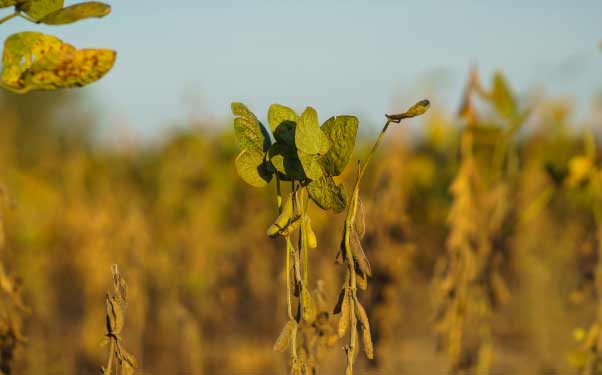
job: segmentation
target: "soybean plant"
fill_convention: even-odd
[[[285,257],[286,293],[288,320],[275,343],[274,350],[282,352],[290,348],[291,374],[315,374],[315,358],[299,351],[300,332],[310,332],[319,333],[329,347],[348,333],[348,341],[344,348],[347,359],[346,374],[352,374],[354,360],[359,350],[359,336],[361,336],[366,357],[372,359],[374,355],[368,317],[357,295],[357,289],[367,289],[367,281],[371,274],[370,265],[361,245],[356,223],[356,218],[360,201],[359,194],[360,184],[368,166],[390,125],[399,123],[405,119],[421,115],[430,107],[429,100],[422,100],[403,113],[386,116],[387,120],[384,127],[363,163],[359,162],[357,176],[349,199],[344,184],[335,180],[343,172],[350,160],[355,144],[359,121],[355,116],[332,116],[320,126],[316,110],[309,106],[299,115],[289,107],[273,103],[268,110],[269,131],[246,106],[240,103],[233,103],[234,127],[236,138],[241,150],[235,162],[236,168],[241,178],[252,186],[264,187],[274,180],[276,187],[276,202],[278,217],[267,230],[267,236],[284,239]],[[345,267],[345,280],[332,314],[340,315],[337,332],[315,330],[320,319],[328,321],[329,314],[317,308],[316,294],[312,295],[309,288],[309,249],[319,246],[307,209],[312,202],[323,210],[336,214],[347,211],[336,261]],[[283,191],[283,185],[291,186],[287,194]]]

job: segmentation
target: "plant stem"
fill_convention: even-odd
[[[109,337],[110,342],[109,351],[109,355],[104,375],[111,375],[112,373],[114,351],[115,349],[115,340],[113,337]]]
[[[2,24],[11,19],[19,15],[19,12],[14,12],[14,13],[4,17],[0,19],[0,24]]]

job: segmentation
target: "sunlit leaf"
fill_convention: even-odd
[[[251,149],[244,149],[238,156],[235,161],[236,168],[238,173],[243,180],[254,187],[264,187],[270,182],[272,175],[268,170],[266,165],[264,162],[264,154],[259,151]]]
[[[333,176],[337,176],[341,174],[348,163],[351,157],[355,144],[357,131],[359,122],[357,118],[353,116],[340,116],[336,117],[332,117],[323,124],[321,128],[330,141],[331,147],[324,157],[320,160],[327,174]]]
[[[39,21],[47,15],[63,8],[64,0],[30,0],[23,3],[19,8],[35,21]]]
[[[300,161],[294,148],[279,142],[274,143],[268,151],[268,158],[275,169],[288,179],[305,180],[305,174]]]
[[[38,21],[41,23],[52,25],[59,25],[72,23],[81,20],[89,18],[100,18],[109,14],[111,10],[111,6],[102,2],[92,1],[90,2],[85,2],[72,5],[58,10],[47,15]]]
[[[319,179],[311,182],[308,186],[308,191],[311,198],[320,208],[338,213],[342,212],[345,209],[347,202],[346,192],[343,184],[337,185],[336,184],[332,177],[323,177]]]
[[[264,126],[260,123],[256,117],[244,104],[235,102],[231,104],[232,111],[235,116],[234,125],[235,133],[239,146],[242,150],[247,149],[254,150],[262,152],[266,152],[270,146],[271,142],[267,131]]]
[[[514,97],[502,73],[496,72],[493,78],[493,85],[491,95],[491,100],[497,111],[501,115],[507,118],[512,117],[516,112],[516,105]]]
[[[85,49],[79,50],[55,37],[34,32],[22,32],[10,36],[5,43],[3,58],[2,83],[4,87],[13,91],[22,93],[34,90],[51,90],[60,88],[81,87],[96,81],[104,76],[113,66],[116,55],[115,51],[104,49]]]
[[[298,150],[297,154],[302,166],[306,177],[312,180],[316,180],[323,176],[322,168],[319,161],[318,156],[308,154],[302,151]]]
[[[278,127],[284,122],[291,122],[296,123],[298,120],[298,116],[291,108],[278,104],[272,104],[268,111],[268,122],[272,131],[275,132]]]
[[[317,112],[311,107],[307,107],[300,117],[297,124],[295,135],[295,144],[297,148],[307,154],[314,155],[323,155],[327,153],[330,147],[330,142],[319,126]]]

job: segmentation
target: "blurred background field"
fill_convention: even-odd
[[[360,298],[369,315],[376,353],[373,362],[358,355],[356,374],[539,374],[602,374],[602,100],[600,0],[585,0],[573,5],[558,1],[487,2],[459,1],[449,4],[419,1],[283,2],[232,0],[218,2],[110,1],[113,12],[99,23],[89,20],[51,32],[80,48],[105,47],[119,51],[114,69],[98,83],[77,90],[15,95],[0,91],[0,375],[97,375],[107,359],[107,348],[99,345],[107,328],[105,294],[112,289],[111,265],[117,264],[129,286],[129,303],[123,336],[125,346],[139,361],[138,375],[265,375],[289,373],[288,356],[271,349],[287,319],[283,239],[269,239],[265,233],[276,217],[274,187],[255,189],[241,181],[233,163],[239,151],[233,133],[229,102],[242,101],[265,123],[268,106],[276,101],[300,112],[308,105],[317,108],[321,122],[334,115],[357,115],[361,125],[352,163],[365,157],[388,113],[395,113],[426,97],[432,101],[429,113],[390,129],[362,184],[363,246],[372,264],[373,277]],[[311,254],[311,289],[323,285],[329,309],[335,305],[344,271],[335,261],[345,214],[333,215],[312,207],[311,214],[319,245]],[[468,107],[463,93],[470,67],[477,65],[488,91],[494,71],[504,72],[517,105],[510,117],[492,100],[477,100]],[[318,362],[318,375],[343,374],[346,366],[341,339]],[[1,39],[23,29],[50,32],[50,27],[15,18],[0,27]],[[456,358],[446,338],[458,333],[462,330],[462,348]],[[357,171],[349,167],[341,177],[349,191]],[[454,261],[475,273],[455,279]],[[477,372],[478,364],[491,360],[489,371]],[[448,307],[468,294],[469,303]],[[521,123],[515,135],[509,127]]]
[[[123,135],[112,142],[98,142],[96,114],[76,92],[0,96],[0,170],[3,235],[1,258],[7,273],[15,278],[30,313],[23,316],[23,332],[27,340],[16,354],[14,374],[96,374],[107,353],[99,346],[104,330],[104,293],[111,288],[110,264],[118,263],[130,288],[129,307],[124,335],[127,347],[139,360],[141,374],[270,374],[287,372],[286,356],[272,351],[273,341],[286,320],[282,242],[265,237],[265,230],[276,216],[271,189],[252,189],[237,177],[233,163],[237,150],[230,124],[198,120],[185,124],[154,143],[138,143]],[[597,242],[595,225],[582,192],[555,183],[549,169],[566,170],[572,157],[584,153],[584,129],[599,132],[602,121],[602,97],[590,98],[588,112],[577,123],[569,100],[549,97],[523,98],[534,110],[516,142],[520,163],[507,200],[512,210],[510,230],[502,237],[503,272],[511,298],[495,312],[492,325],[494,356],[492,373],[535,374],[575,374],[579,344],[573,336],[594,321],[597,302],[593,284]],[[364,246],[373,266],[374,278],[367,291],[360,293],[371,320],[377,355],[374,362],[359,358],[359,373],[390,374],[441,374],[447,372],[446,355],[439,350],[433,328],[433,278],[437,262],[445,256],[452,196],[450,186],[459,169],[459,137],[464,125],[455,113],[434,104],[428,116],[392,130],[362,190],[366,228]],[[333,265],[344,215],[328,216],[315,209],[314,224],[320,245],[312,254],[312,280],[323,279],[330,305],[334,306],[342,271]],[[345,359],[338,345],[321,361],[321,374],[342,373]],[[362,138],[353,158],[361,157],[376,133],[370,125],[360,123]],[[496,121],[489,108],[481,108],[483,121]],[[337,228],[334,233],[325,231],[327,223]],[[349,184],[352,174],[343,176]],[[262,108],[251,108],[262,115]]]

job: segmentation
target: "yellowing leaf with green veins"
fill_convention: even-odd
[[[311,107],[307,107],[298,120],[295,132],[295,144],[297,148],[307,154],[314,155],[323,155],[327,153],[330,147],[330,142],[319,126],[317,112]]]
[[[308,154],[300,150],[298,150],[297,154],[301,163],[304,172],[306,177],[312,180],[316,180],[323,176],[323,171],[317,156],[315,155]]]
[[[59,10],[63,8],[64,0],[30,0],[24,2],[19,8],[35,21],[39,21],[40,20],[49,14]]]
[[[232,113],[236,116],[234,123],[235,135],[241,149],[250,149],[262,152],[266,152],[271,144],[270,138],[265,127],[261,124],[257,118],[244,104],[235,102],[231,104]]]
[[[100,18],[109,14],[111,10],[111,6],[102,2],[92,1],[90,2],[85,2],[72,5],[58,10],[47,15],[38,21],[41,23],[52,25],[60,25],[72,23],[81,20],[89,18]]]
[[[81,87],[96,81],[104,76],[113,66],[116,55],[115,51],[104,49],[85,49],[79,50],[55,37],[34,32],[22,32],[10,36],[5,42],[1,80],[3,87],[15,92],[22,93],[34,90],[51,90],[60,88]]]
[[[507,118],[511,117],[515,114],[516,110],[516,103],[513,95],[502,73],[496,72],[493,78],[493,86],[491,94],[491,100],[497,111],[501,115]]]
[[[307,186],[310,197],[320,208],[338,213],[342,212],[345,208],[347,204],[347,198],[345,189],[343,184],[337,185],[332,177],[323,177],[314,181],[313,181]]]
[[[285,122],[291,122],[296,123],[298,120],[298,116],[295,111],[288,107],[278,104],[272,104],[268,111],[268,122],[273,133],[280,125]]]
[[[271,181],[272,175],[267,168],[266,164],[264,162],[264,154],[259,151],[251,149],[244,149],[238,156],[235,161],[236,168],[238,173],[243,180],[254,187],[264,187]]]
[[[359,122],[357,118],[353,116],[340,116],[336,117],[332,117],[323,124],[321,128],[330,141],[331,147],[324,157],[321,159],[321,163],[328,175],[337,176],[341,174],[348,163],[351,157],[354,148]]]

